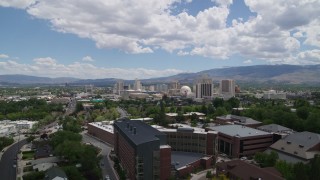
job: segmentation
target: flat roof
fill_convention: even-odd
[[[262,135],[269,135],[270,133],[256,129],[255,129],[248,127],[240,125],[224,125],[220,126],[210,127],[209,129],[220,132],[221,133],[231,136],[246,137]]]
[[[119,128],[133,143],[137,145],[140,144],[147,142],[154,141],[154,140],[158,140],[160,139],[156,136],[165,136],[167,135],[162,132],[161,132],[149,125],[141,121],[132,121],[126,118],[127,119],[122,119],[114,122],[114,126]],[[136,129],[136,134],[133,133],[134,129],[135,127]],[[130,131],[130,127],[132,126],[132,131]],[[127,128],[127,125],[129,125],[129,128]]]
[[[171,164],[174,165],[175,169],[178,169],[183,167],[204,157],[205,157],[205,155],[198,153],[184,152],[176,151],[172,151],[171,154]]]
[[[104,122],[91,122],[93,123],[88,123],[91,125],[101,129],[108,132],[113,133],[114,131],[114,129],[112,125],[104,124],[102,123]]]

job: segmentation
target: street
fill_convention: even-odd
[[[16,180],[16,172],[18,167],[14,167],[14,164],[16,164],[15,158],[17,157],[17,154],[19,150],[23,145],[27,143],[26,139],[21,141],[11,146],[3,153],[0,163],[0,173],[1,177],[0,179],[9,180]]]
[[[103,175],[103,180],[107,175],[109,176],[111,180],[116,180],[118,179],[113,170],[112,165],[113,167],[113,163],[109,158],[109,156],[108,156],[112,148],[111,146],[95,138],[88,135],[84,132],[85,133],[80,133],[82,134],[83,140],[81,140],[85,143],[90,143],[95,146],[101,149],[102,149],[101,154],[103,158],[102,159],[100,163]]]
[[[127,117],[128,115],[126,111],[122,108],[121,107],[117,107],[117,110],[120,114],[120,118]]]

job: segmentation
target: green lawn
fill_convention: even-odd
[[[35,152],[33,151],[24,151],[26,152],[22,152],[23,156],[22,159],[27,160],[35,158],[34,157]]]

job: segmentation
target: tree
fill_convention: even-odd
[[[85,180],[85,179],[79,171],[75,166],[66,166],[62,167],[66,174],[69,180]]]
[[[0,151],[7,146],[11,145],[14,141],[14,139],[12,138],[4,137],[0,137]]]
[[[44,179],[45,177],[45,173],[43,172],[31,172],[27,174],[25,174],[23,175],[23,179],[25,180],[29,180]]]
[[[215,108],[222,107],[224,104],[224,100],[221,98],[215,98],[213,101],[213,105]]]
[[[305,180],[309,179],[309,166],[302,163],[303,162],[297,162],[299,163],[294,164],[293,169],[294,179],[299,180],[305,179]]]
[[[205,114],[209,113],[208,112],[208,109],[206,105],[204,104],[202,104],[201,108],[201,112]]]
[[[278,159],[278,154],[276,152],[272,151],[271,152],[270,154],[262,152],[257,152],[254,157],[254,160],[260,164],[262,168],[263,167],[273,167],[276,163]]]
[[[285,179],[289,180],[293,179],[293,168],[292,164],[285,162],[287,161],[280,160],[276,162],[275,167],[282,175]]]
[[[77,133],[79,133],[81,130],[81,126],[79,122],[74,118],[69,116],[68,115],[65,119],[64,121],[63,119],[63,130],[67,131],[71,131]]]
[[[211,171],[207,171],[206,176],[206,178],[212,178],[213,176]]]
[[[80,142],[82,140],[82,136],[79,134],[69,131],[59,131],[55,133],[54,133],[51,138],[51,144],[54,148],[56,147],[63,142],[68,140],[71,141],[75,141]]]
[[[218,107],[215,112],[215,116],[217,116],[226,115],[228,113],[226,109],[223,107]]]
[[[296,112],[297,116],[302,119],[307,119],[309,115],[309,108],[304,106],[303,107],[299,107]]]
[[[320,155],[318,154],[316,155],[315,155],[313,159],[310,162],[310,180],[319,180],[320,174]]]
[[[185,117],[183,115],[181,111],[180,111],[177,113],[176,120],[179,124],[180,123],[185,121]]]
[[[227,105],[228,103],[231,107],[232,108],[238,108],[240,104],[240,100],[234,97],[231,98],[227,100]]]

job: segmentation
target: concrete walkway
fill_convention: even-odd
[[[211,168],[212,169],[207,169],[203,171],[199,172],[196,174],[190,174],[192,175],[191,180],[207,180],[206,175],[208,171],[211,171],[213,175],[214,174],[216,173],[216,170]]]

